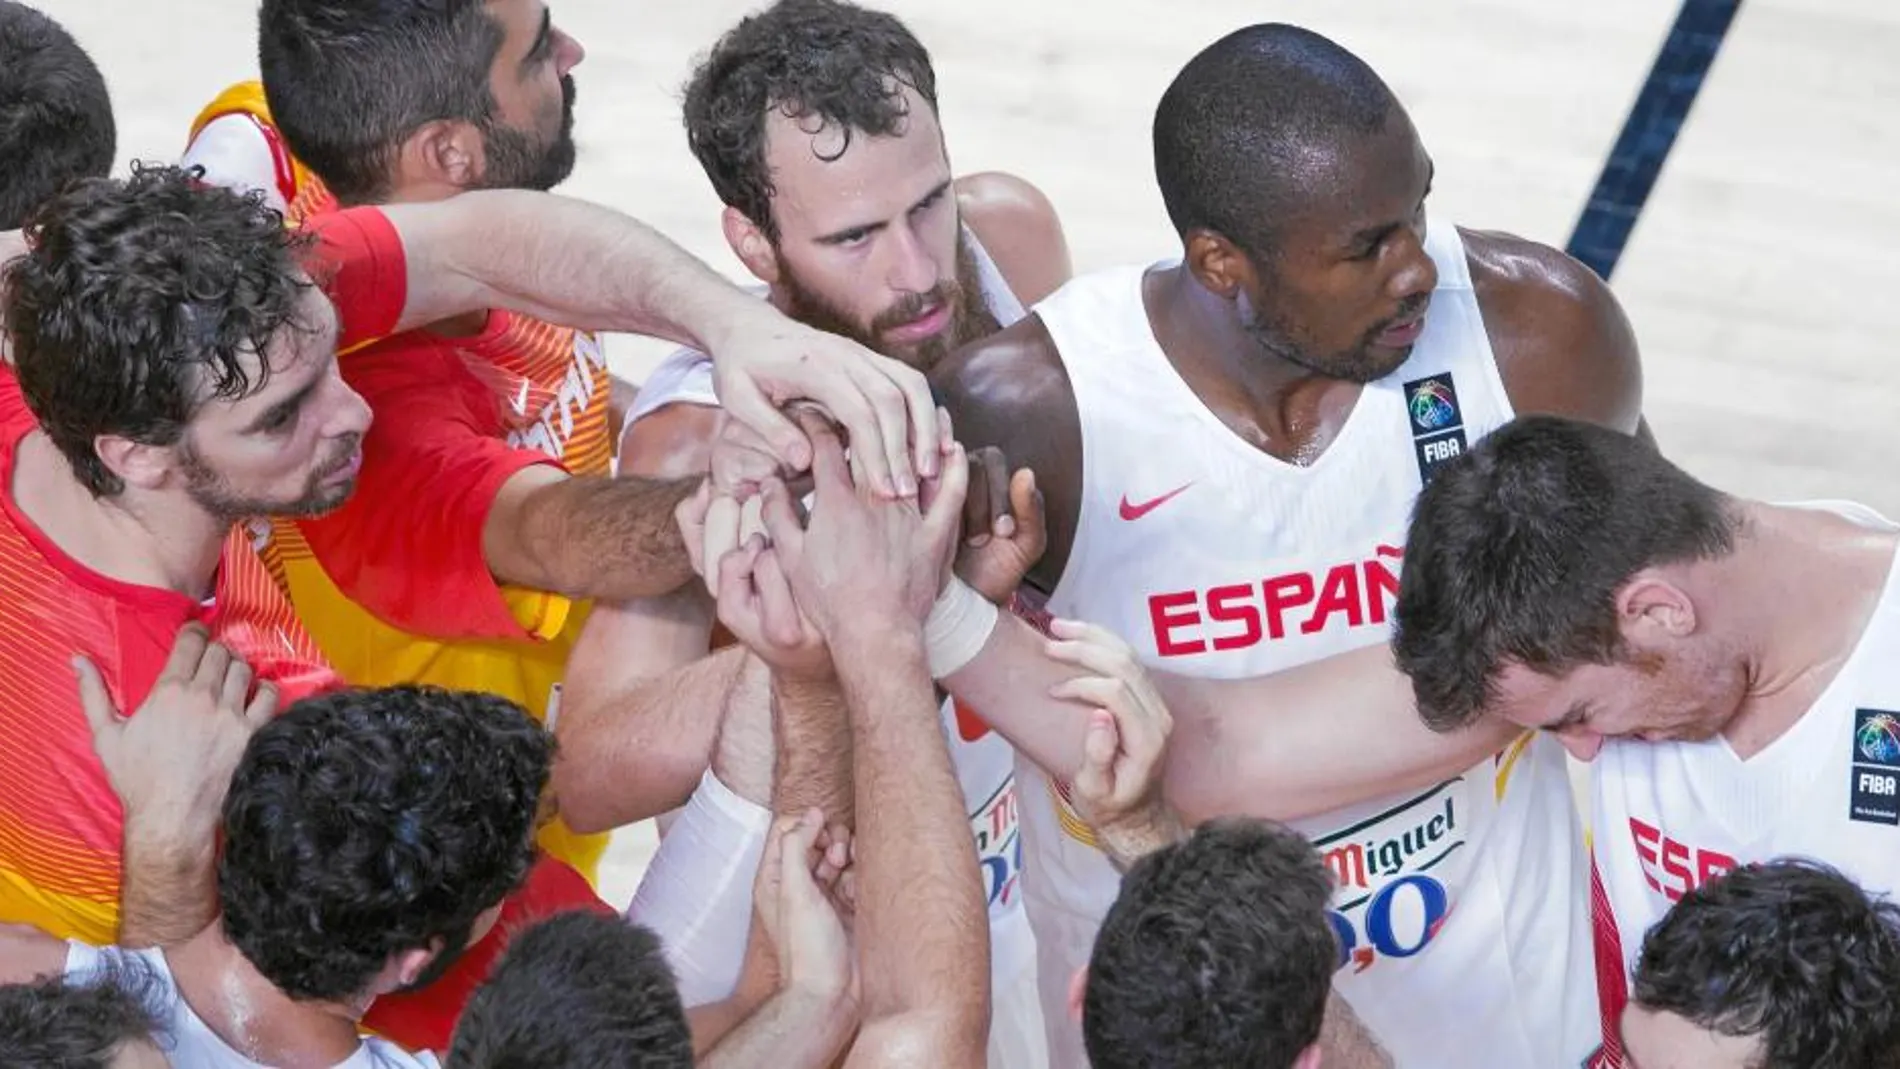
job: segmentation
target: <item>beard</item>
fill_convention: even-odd
[[[482,124],[485,155],[483,173],[476,188],[549,191],[570,176],[578,154],[572,135],[576,88],[573,76],[562,77],[563,96],[558,130],[551,140],[543,141],[531,132],[515,129],[492,118]]]
[[[1269,355],[1323,377],[1364,385],[1389,375],[1409,357],[1411,349],[1395,350],[1383,349],[1375,345],[1376,338],[1393,325],[1414,317],[1430,299],[1427,293],[1405,300],[1397,314],[1367,331],[1355,347],[1332,353],[1323,353],[1299,340],[1297,330],[1287,318],[1270,311],[1262,311],[1244,291],[1239,297],[1237,306],[1242,330]]]
[[[325,480],[348,467],[360,445],[361,435],[351,435],[341,441],[335,457],[327,461],[311,474],[302,493],[288,500],[257,496],[236,491],[225,477],[203,461],[187,442],[181,445],[180,460],[186,479],[186,491],[198,506],[222,522],[233,523],[256,517],[309,518],[323,515],[341,506],[355,490],[355,480],[340,484],[326,484]]]
[[[927,372],[956,348],[998,332],[1002,328],[983,298],[981,277],[968,239],[958,236],[955,280],[941,282],[929,291],[910,294],[872,318],[869,324],[858,322],[846,311],[805,285],[787,263],[783,266],[781,282],[785,289],[788,317],[814,328],[847,337],[880,354],[897,359],[918,370]],[[889,331],[908,324],[940,306],[950,307],[950,323],[943,332],[917,343],[899,346],[884,340]]]

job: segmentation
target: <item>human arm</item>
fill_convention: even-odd
[[[1631,325],[1608,285],[1585,265],[1557,249],[1499,232],[1462,231],[1476,294],[1503,383],[1516,415],[1548,414],[1590,422],[1650,438],[1642,413],[1642,370],[1638,345]]]
[[[267,682],[254,687],[251,669],[195,623],[184,627],[152,688],[133,716],[121,717],[98,669],[82,655],[73,662],[81,704],[92,730],[95,750],[124,811],[120,932],[116,943],[129,948],[167,945],[196,935],[216,916],[215,859],[224,798],[233,772],[251,735],[276,713],[277,687]]]
[[[795,323],[634,218],[579,200],[525,191],[474,191],[434,203],[390,205],[378,210],[398,234],[406,263],[406,296],[395,330],[413,329],[477,309],[502,308],[547,321],[594,330],[648,334],[692,345],[714,359],[716,391],[729,415],[763,432],[781,457],[798,468],[809,464],[809,445],[778,406],[800,397],[818,402],[848,427],[854,441],[882,446],[863,450],[862,462],[881,492],[898,493],[914,486],[912,471],[926,475],[935,472],[937,429],[934,403],[920,374],[845,339]],[[910,440],[913,424],[919,444],[913,451]]]
[[[1024,307],[1029,308],[1065,284],[1074,273],[1062,226],[1053,205],[1037,187],[1018,176],[997,172],[985,172],[964,176],[956,181],[956,192],[963,222],[976,236]]]
[[[846,1064],[872,1066],[981,1066],[989,1022],[989,948],[985,910],[962,794],[949,759],[921,641],[921,621],[955,548],[968,464],[959,447],[948,449],[942,485],[922,516],[911,503],[875,502],[853,490],[835,437],[814,432],[816,495],[809,530],[802,530],[785,486],[769,482],[763,512],[773,547],[763,552],[780,556],[798,607],[826,642],[845,698],[851,733],[856,821],[856,929],[865,1025]]]
[[[692,576],[690,561],[673,519],[674,509],[697,489],[698,478],[655,479],[636,476],[574,478],[552,465],[533,465],[515,472],[497,490],[482,526],[482,554],[490,572],[502,582],[574,597],[616,602],[665,594],[683,587]]]
[[[68,951],[68,943],[31,926],[0,923],[0,985],[23,984],[59,975],[65,971]]]

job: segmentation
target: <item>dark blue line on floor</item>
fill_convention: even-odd
[[[1675,22],[1624,125],[1569,242],[1567,251],[1609,279],[1739,8],[1742,0],[1684,0]]]

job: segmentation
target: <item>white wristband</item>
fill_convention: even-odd
[[[997,607],[961,580],[953,576],[934,604],[925,622],[924,631],[927,660],[933,678],[941,680],[965,667],[978,655],[996,625],[999,614]]]

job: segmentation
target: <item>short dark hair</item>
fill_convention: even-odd
[[[519,705],[495,695],[407,685],[332,693],[299,702],[253,736],[236,770],[223,811],[224,845],[217,870],[225,936],[263,976],[294,999],[335,1000],[360,996],[391,955],[443,942],[442,965],[467,946],[475,920],[519,885],[532,862],[537,812],[554,748],[553,738]]]
[[[199,184],[195,171],[135,164],[129,179],[91,178],[73,184],[41,206],[25,227],[30,251],[4,268],[5,324],[12,341],[12,360],[28,405],[83,484],[96,496],[117,494],[124,482],[104,466],[93,445],[97,436],[111,434],[154,445],[175,445],[198,408],[211,399],[239,399],[262,387],[268,374],[269,344],[286,328],[313,329],[302,317],[301,299],[311,283],[299,266],[308,241],[287,228],[258,192],[247,196]]]
[[[1130,869],[1095,941],[1084,993],[1083,1028],[1087,1054],[1095,1069],[1150,1069],[1157,1066],[1220,1066],[1235,1069],[1287,1069],[1318,1039],[1332,975],[1339,963],[1339,945],[1325,912],[1333,885],[1318,852],[1297,832],[1268,822],[1234,818],[1205,823],[1187,839],[1150,854]]]
[[[0,231],[20,228],[32,210],[75,179],[104,176],[110,172],[116,150],[116,130],[108,91],[102,75],[90,57],[63,27],[37,10],[11,0],[0,0],[0,159],[7,163],[0,171]]]
[[[1312,157],[1350,137],[1383,131],[1399,104],[1389,88],[1366,63],[1329,39],[1302,27],[1272,23],[1245,27],[1222,38],[1192,58],[1163,93],[1153,120],[1153,150],[1158,185],[1171,221],[1183,239],[1198,228],[1220,234],[1256,260],[1271,257],[1276,247],[1274,227],[1314,196],[1332,194],[1331,188],[1315,189]]]
[[[505,34],[480,0],[265,0],[259,8],[259,68],[272,118],[293,154],[305,163],[343,204],[377,203],[388,195],[393,167],[402,143],[423,124],[446,119],[484,124],[495,111],[489,75]]]
[[[1517,419],[1481,441],[1465,455],[1436,469],[1414,507],[1395,613],[1394,650],[1398,667],[1411,678],[1421,715],[1435,730],[1452,731],[1475,720],[1496,697],[1497,679],[1508,663],[1555,677],[1583,664],[1612,664],[1624,653],[1615,601],[1617,592],[1641,569],[1725,555],[1732,550],[1740,519],[1727,498],[1668,462],[1648,443],[1608,428],[1546,416]]]
[[[799,120],[815,118],[843,133],[839,156],[848,149],[852,135],[893,136],[903,129],[908,113],[901,91],[908,86],[935,111],[937,104],[936,76],[927,50],[896,16],[836,0],[780,0],[729,30],[694,71],[685,88],[683,114],[689,144],[723,203],[738,210],[776,242],[778,233],[770,205],[775,189],[765,156],[767,116],[775,111]]]
[[[474,993],[459,1020],[446,1063],[454,1069],[691,1069],[694,1063],[692,1037],[674,977],[663,956],[660,940],[651,931],[616,918],[578,911],[558,915],[516,936],[486,983]]]
[[[1736,869],[1687,893],[1645,937],[1634,975],[1634,1002],[1647,1010],[1673,1014],[1709,1030],[1728,1036],[1760,1038],[1765,1057],[1759,1069],[1892,1069],[1900,1063],[1900,907],[1869,895],[1838,871],[1809,859],[1785,859]]]
[[[144,1042],[160,1045],[168,1041],[164,995],[155,973],[134,958],[83,978],[61,977],[25,984],[0,986],[0,1066],[55,1067],[62,1069],[110,1069],[119,1050],[126,1044]]]

